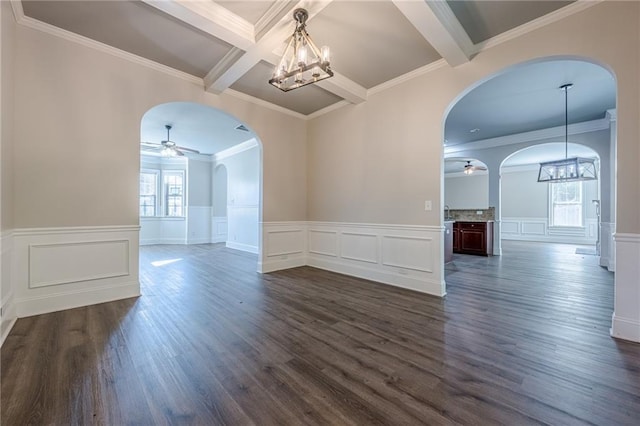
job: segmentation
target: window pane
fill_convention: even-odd
[[[562,183],[553,183],[551,187],[551,211],[550,226],[582,226],[582,182],[564,182]]]
[[[183,203],[183,196],[184,190],[183,177],[182,173],[165,173],[163,177],[165,200],[165,212],[166,216],[177,216],[179,217],[184,216]]]
[[[140,216],[156,216],[156,202],[157,180],[157,173],[143,173],[140,174]]]

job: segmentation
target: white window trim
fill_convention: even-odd
[[[140,173],[156,174],[156,216],[140,216],[141,219],[148,220],[185,220],[187,212],[186,197],[187,189],[186,174],[186,170],[182,169],[163,169],[141,168]],[[179,174],[182,176],[183,188],[182,195],[183,215],[179,216],[170,216],[166,215],[164,175],[170,174],[174,175]],[[140,200],[140,188],[138,199]],[[138,211],[140,210],[140,206],[138,206]]]
[[[162,182],[160,183],[162,191],[162,200],[161,205],[162,211],[162,215],[161,217],[169,219],[175,218],[178,219],[184,219],[186,216],[186,196],[187,188],[186,175],[185,170],[177,169],[170,169],[168,170],[162,170],[161,177]],[[167,206],[165,202],[167,195],[165,190],[164,177],[167,175],[180,175],[182,179],[182,215],[178,216],[170,216],[166,214]]]

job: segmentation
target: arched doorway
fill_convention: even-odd
[[[262,145],[258,136],[247,125],[236,118],[218,109],[190,102],[172,102],[155,106],[146,112],[142,118],[140,127],[141,131],[140,245],[177,244],[186,245],[224,243],[230,248],[257,254],[261,252],[260,239],[262,216]]]
[[[592,147],[601,158],[603,188],[601,204],[603,231],[608,233],[601,239],[611,246],[615,219],[615,179],[614,172],[616,136],[615,123],[616,86],[615,78],[608,69],[587,59],[552,57],[527,62],[507,68],[469,87],[454,100],[447,110],[444,120],[444,157],[464,157],[475,158],[487,165],[489,178],[489,204],[495,210],[494,245],[494,255],[501,255],[501,229],[500,170],[503,160],[518,150],[531,146],[562,140],[564,133],[564,100],[560,85],[570,82],[574,84],[570,100],[569,121],[570,133],[606,132],[606,141],[599,141]],[[602,264],[606,266],[614,261],[603,259]]]

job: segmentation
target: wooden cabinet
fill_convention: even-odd
[[[493,254],[493,222],[455,222],[453,227],[454,231],[453,252],[458,253],[482,255],[487,256]]]

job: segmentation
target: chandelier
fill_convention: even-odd
[[[584,181],[597,179],[596,167],[593,159],[577,157],[568,158],[568,90],[574,85],[570,84],[565,84],[559,87],[565,94],[565,158],[563,159],[540,163],[538,182],[547,182],[545,183],[576,181]]]
[[[269,83],[283,91],[289,91],[333,76],[330,66],[330,51],[328,46],[324,46],[320,49],[314,44],[306,30],[306,22],[308,18],[308,13],[305,9],[299,8],[294,10],[293,14],[296,24],[294,32],[288,40],[282,57],[275,69]]]

